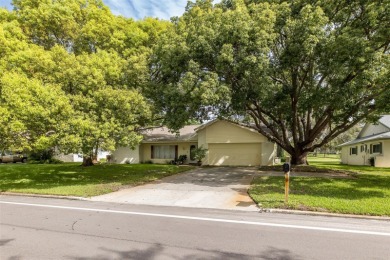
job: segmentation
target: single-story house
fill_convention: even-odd
[[[177,158],[181,155],[187,155],[187,163],[196,163],[195,159],[191,156],[194,149],[201,147],[207,149],[207,155],[202,161],[202,165],[229,166],[245,166],[272,165],[273,163],[276,150],[276,145],[264,136],[253,129],[240,124],[225,120],[216,119],[202,125],[189,125],[184,127],[177,133],[172,133],[165,127],[155,128],[145,132],[143,141],[133,150],[128,147],[121,147],[112,153],[112,161],[118,163],[140,163],[145,162],[162,163],[166,163]]]
[[[386,115],[381,117],[377,124],[367,123],[363,128],[355,140],[340,145],[341,149],[341,162],[345,164],[354,165],[371,165],[377,167],[390,167],[390,115]]]

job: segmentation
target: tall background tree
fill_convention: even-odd
[[[218,4],[213,5],[211,0],[198,0],[194,3],[189,3],[183,16],[172,21],[174,25],[159,43],[150,62],[152,83],[147,92],[165,116],[165,123],[174,129],[180,128],[190,118],[206,119],[209,115],[230,117],[239,116],[250,119],[253,128],[280,146],[291,155],[293,164],[306,164],[307,154],[324,145],[363,120],[374,120],[382,113],[389,112],[390,87],[389,82],[390,4],[389,0],[322,1],[312,0],[287,1],[269,0],[248,1],[240,0],[223,0]],[[266,126],[270,130],[266,132],[262,126]]]

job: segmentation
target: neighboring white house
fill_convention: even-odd
[[[60,153],[56,154],[52,157],[63,162],[83,162],[83,155],[81,154],[65,154]]]
[[[166,163],[176,158],[181,155],[186,155],[189,163],[197,163],[191,156],[192,151],[198,147],[202,147],[207,149],[207,154],[202,163],[203,165],[228,166],[244,166],[271,165],[273,164],[276,148],[275,144],[269,141],[263,135],[252,129],[230,121],[224,120],[214,120],[202,125],[192,125],[186,126],[179,130],[178,134],[172,133],[165,127],[156,128],[148,131],[144,134],[144,138],[140,145],[133,150],[128,147],[121,147],[112,153],[112,160],[117,163],[137,163],[150,161],[154,163]]]
[[[354,165],[372,165],[376,167],[390,167],[390,115],[385,115],[380,118],[378,124],[367,123],[363,128],[355,140],[340,145],[341,149],[341,162],[345,164]]]
[[[54,158],[60,160],[64,162],[83,162],[83,155],[81,154],[68,154],[56,153],[54,156]],[[102,159],[106,159],[110,152],[106,151],[99,151],[98,154],[98,161],[100,161]]]

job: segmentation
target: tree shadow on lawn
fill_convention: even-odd
[[[388,197],[390,200],[390,194],[389,190],[390,184],[390,176],[372,176],[367,175],[361,176],[355,179],[342,179],[320,178],[316,178],[298,177],[290,179],[290,195],[305,195],[319,197],[335,198],[340,199],[358,200],[368,198],[383,198]],[[261,187],[253,187],[252,192],[257,189],[260,194],[277,193],[284,193],[284,178],[278,177],[264,177],[257,180],[256,183],[267,186],[265,188]]]
[[[1,165],[0,170],[0,191],[30,189],[45,189],[57,187],[90,185],[111,183],[130,184],[140,182],[152,181],[162,176],[168,176],[172,174],[172,166],[166,167],[151,165],[146,166],[142,165],[96,165],[92,167],[82,167],[78,164],[70,164],[46,165]]]

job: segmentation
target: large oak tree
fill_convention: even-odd
[[[306,164],[307,154],[324,145],[362,120],[377,118],[381,113],[390,111],[388,103],[390,96],[389,78],[390,8],[389,0],[318,1],[314,0],[283,1],[271,0],[246,1],[242,0],[224,0],[214,6],[210,0],[199,0],[194,3],[189,3],[183,16],[173,20],[174,26],[159,43],[150,64],[152,84],[149,93],[165,116],[165,122],[172,128],[177,129],[190,118],[205,119],[209,116],[232,116],[242,118],[249,118],[250,126],[279,145],[292,156],[292,164]]]

